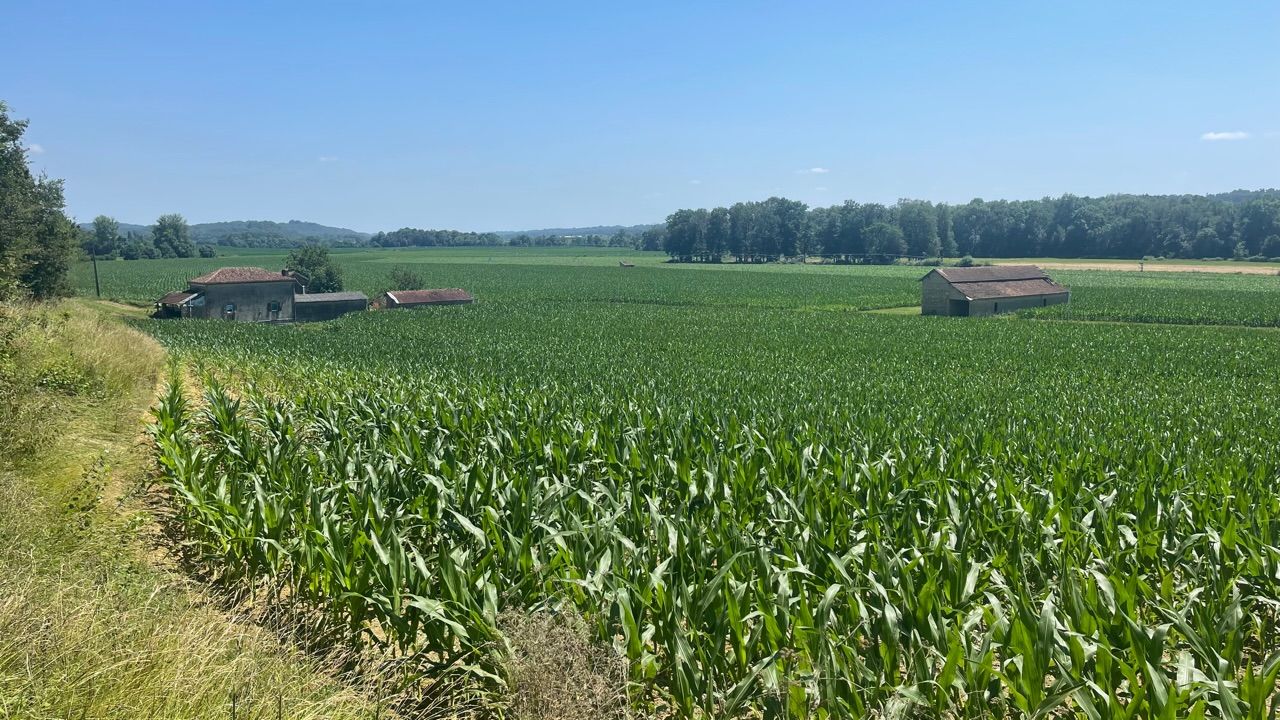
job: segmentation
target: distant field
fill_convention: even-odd
[[[1054,278],[1073,289],[1071,304],[1030,311],[1029,316],[1052,319],[1061,318],[1156,323],[1234,325],[1280,327],[1280,277],[1257,275],[1237,275],[1217,273],[1143,273],[1084,270],[1050,270]]]
[[[795,264],[723,265],[667,264],[665,254],[613,249],[551,248],[430,248],[414,249],[339,250],[333,253],[343,267],[347,286],[374,295],[390,288],[390,271],[400,265],[417,271],[431,287],[467,287],[483,301],[545,301],[735,307],[801,308],[811,310],[848,311],[919,306],[919,281],[928,267]],[[1091,269],[1053,269],[1053,276],[1073,289],[1072,305],[1027,313],[1029,317],[1045,319],[1067,318],[1161,323],[1280,326],[1280,276],[1172,271],[1187,266],[1166,260],[1166,272],[1113,272]],[[220,266],[241,264],[277,268],[284,263],[285,252],[252,250],[211,259],[152,260],[102,262],[99,266],[104,297],[144,305],[172,290],[183,288],[189,278]],[[74,268],[73,276],[80,293],[92,293],[92,268],[84,262]],[[1258,269],[1258,264],[1225,262],[1214,267]],[[1050,265],[1045,258],[1016,261]],[[635,264],[633,268],[618,267],[619,259]]]
[[[430,287],[463,287],[475,293],[480,300],[548,300],[602,303],[630,303],[860,310],[918,304],[918,280],[924,269],[896,266],[891,267],[684,265],[667,264],[665,254],[586,249],[463,248],[457,249],[361,250],[334,253],[343,269],[346,287],[375,295],[390,288],[390,272],[400,265],[418,272]],[[103,296],[125,302],[148,304],[168,291],[185,288],[188,278],[224,265],[249,264],[275,269],[284,263],[284,254],[257,253],[242,256],[230,255],[212,259],[118,261],[99,264]],[[93,293],[92,268],[83,263],[74,269],[74,278],[80,293]],[[619,267],[620,258],[636,264],[633,268]]]
[[[1045,258],[990,258],[983,261],[998,265],[1021,264],[1034,264],[1046,269],[1096,269],[1101,270],[1224,273],[1275,275],[1280,273],[1280,263],[1264,262],[1248,262],[1225,260],[1212,261],[1189,259],[1168,259],[1145,261],[1121,259]]]

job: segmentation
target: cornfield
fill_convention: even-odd
[[[942,319],[753,308],[577,302],[558,299],[361,315],[318,326],[250,327],[198,322],[155,324],[151,329],[185,360],[203,389],[196,397],[175,379],[159,406],[153,430],[162,474],[192,545],[231,584],[260,587],[305,601],[355,643],[372,643],[496,681],[504,671],[494,648],[499,613],[570,603],[589,619],[597,639],[628,659],[634,703],[671,705],[681,717],[1027,716],[1272,718],[1280,672],[1280,373],[1280,344],[1270,332],[1219,328]]]

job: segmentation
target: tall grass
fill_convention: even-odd
[[[0,718],[372,718],[376,705],[332,678],[312,660],[282,648],[278,640],[243,618],[228,617],[183,575],[157,568],[152,521],[129,491],[141,485],[146,468],[141,421],[154,393],[164,352],[152,339],[81,303],[0,307],[0,366],[4,373],[0,423],[0,585]]]

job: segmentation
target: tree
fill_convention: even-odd
[[[937,227],[937,219],[931,203],[916,201],[899,201],[898,210],[898,225],[902,232],[910,254],[919,256],[936,257],[941,254],[941,245],[938,238]]]
[[[152,228],[152,241],[160,256],[166,258],[182,258],[195,256],[196,248],[191,238],[189,226],[181,214],[167,214],[159,217],[156,223]]]
[[[122,245],[121,252],[121,257],[126,260],[149,259],[159,258],[160,256],[153,243],[148,238],[131,233]]]
[[[327,248],[317,245],[309,245],[292,250],[286,258],[286,267],[302,276],[301,280],[309,293],[321,293],[342,291],[343,287],[341,271],[331,259]]]
[[[198,255],[202,258],[213,258],[217,256],[214,246],[207,244],[201,244],[198,248]]]
[[[28,122],[10,119],[7,105],[0,101],[0,299],[28,294],[40,300],[70,293],[67,272],[77,251],[77,228],[64,213],[63,181],[32,175],[23,138]]]
[[[425,287],[425,282],[421,275],[414,271],[404,266],[397,266],[391,270],[390,274],[391,290],[403,290],[420,289]]]
[[[907,248],[905,239],[900,228],[886,222],[876,222],[868,227],[865,232],[868,247],[867,252],[875,257],[878,262],[886,263],[891,262],[895,257],[905,254]]]
[[[26,264],[20,276],[20,283],[38,300],[70,295],[72,291],[68,278],[70,266],[78,251],[77,227],[64,213],[63,186],[61,181],[47,181],[42,178],[36,183],[35,196],[39,211],[36,217],[35,245],[28,251]]]
[[[1195,257],[1203,258],[1224,256],[1220,235],[1213,227],[1204,227],[1197,231],[1192,244],[1192,251]]]
[[[945,204],[939,204],[936,209],[937,231],[943,255],[947,257],[953,257],[959,253],[952,229],[950,208]]]
[[[704,240],[708,260],[712,262],[720,262],[729,249],[729,239],[731,231],[731,220],[729,210],[723,207],[718,207],[711,210],[707,215],[704,233]]]
[[[701,234],[698,216],[694,210],[686,209],[680,209],[668,216],[666,223],[666,236],[663,248],[672,259],[681,262],[692,262]]]
[[[1273,235],[1280,235],[1280,199],[1268,198],[1255,200],[1245,205],[1240,214],[1240,241],[1246,246],[1246,255],[1255,255],[1260,253],[1267,239]]]
[[[93,229],[91,234],[90,245],[86,250],[95,257],[113,257],[118,254],[122,240],[120,235],[118,222],[113,218],[103,215],[98,215],[93,222]]]

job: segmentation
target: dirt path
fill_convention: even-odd
[[[1213,264],[1166,264],[1154,262],[1141,265],[1138,261],[1128,262],[1093,262],[1083,261],[1079,262],[997,261],[993,261],[993,265],[1019,265],[1031,263],[1045,269],[1111,270],[1116,271],[1192,272],[1272,275],[1280,275],[1280,268],[1274,265],[1251,263]]]

